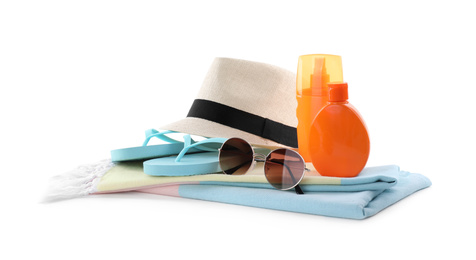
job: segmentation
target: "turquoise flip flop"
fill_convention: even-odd
[[[141,160],[167,156],[176,155],[180,153],[184,147],[184,143],[166,136],[168,134],[177,133],[173,131],[164,131],[160,132],[154,129],[150,129],[146,131],[146,138],[142,146],[125,148],[113,150],[111,152],[111,159],[113,162],[117,162],[135,160]],[[166,144],[154,145],[146,146],[152,137],[157,138],[168,143]],[[189,139],[191,143],[196,143],[188,134],[183,137]],[[192,153],[201,151],[199,147],[190,151]]]
[[[158,158],[150,160],[144,161],[143,166],[144,173],[154,176],[185,176],[205,174],[220,172],[221,170],[219,163],[219,154],[218,150],[227,139],[225,138],[212,138],[203,140],[192,144],[190,139],[187,136],[184,140],[184,146],[181,152],[175,157],[174,156]],[[199,149],[207,152],[188,154],[193,149]]]

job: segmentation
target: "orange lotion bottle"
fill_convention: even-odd
[[[370,142],[367,128],[362,117],[359,113],[348,101],[348,88],[347,83],[329,83],[329,97],[328,104],[318,113],[311,126],[309,143],[312,163],[315,168],[322,176],[345,177],[354,177],[358,175],[365,166],[369,156],[370,148]]]
[[[309,137],[311,124],[317,114],[323,107],[327,105],[328,97],[328,88],[327,84],[330,82],[343,82],[342,62],[341,57],[336,55],[318,54],[312,54],[310,55],[303,55],[299,57],[297,74],[296,87],[297,108],[296,113],[298,121],[297,130],[299,153],[306,162],[311,162],[311,156],[309,148]]]

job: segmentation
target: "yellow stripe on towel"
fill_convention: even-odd
[[[142,162],[125,162],[117,164],[108,171],[101,179],[97,188],[97,192],[110,192],[136,189],[160,184],[177,183],[184,183],[189,182],[193,183],[202,182],[231,182],[254,183],[267,183],[263,170],[263,163],[257,163],[253,169],[246,174],[237,176],[231,175],[226,175],[221,173],[186,176],[174,176],[160,177],[147,175],[143,171]],[[327,185],[341,185],[340,178],[326,177],[320,176],[308,163],[307,167],[311,169],[311,172],[307,172],[301,184]]]

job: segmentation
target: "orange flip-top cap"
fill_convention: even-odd
[[[329,102],[338,102],[347,101],[348,99],[348,84],[346,83],[328,83],[329,91]]]

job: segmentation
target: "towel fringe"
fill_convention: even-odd
[[[97,191],[97,186],[102,176],[114,166],[110,159],[106,159],[98,162],[97,163],[82,165],[71,171],[51,178],[49,184],[49,186],[43,201],[45,202],[49,202],[74,198],[88,195]]]

